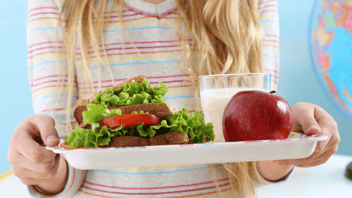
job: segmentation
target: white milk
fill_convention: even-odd
[[[250,88],[222,88],[218,89],[211,89],[205,90],[200,93],[202,110],[205,118],[205,122],[207,123],[211,121],[214,127],[215,138],[215,142],[225,142],[223,135],[222,125],[222,121],[223,113],[225,108],[232,96],[241,91],[255,90],[259,90],[258,89]],[[262,90],[260,91],[264,91],[266,90]]]

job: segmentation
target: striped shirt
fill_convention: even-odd
[[[125,0],[125,7],[123,11],[123,22],[133,44],[129,42],[128,37],[122,40],[118,12],[113,12],[105,33],[105,45],[114,80],[110,78],[108,67],[102,67],[102,90],[128,78],[141,74],[145,75],[150,83],[154,86],[160,81],[167,85],[169,89],[164,98],[168,103],[180,110],[182,106],[192,111],[195,107],[194,92],[189,81],[184,80],[187,76],[178,70],[177,63],[183,54],[176,37],[172,36],[172,30],[177,14],[177,9],[173,0],[169,0],[157,5],[147,3],[141,0]],[[65,190],[57,197],[201,197],[219,197],[218,191],[210,175],[208,165],[191,165],[156,167],[134,168],[121,168],[117,169],[84,171],[75,169],[69,165],[69,176]],[[28,70],[30,87],[32,91],[32,98],[35,114],[48,114],[50,109],[55,111],[53,115],[58,133],[62,138],[66,134],[65,117],[64,109],[67,96],[64,92],[59,92],[58,82],[60,72],[58,59],[63,52],[62,41],[56,41],[55,31],[63,0],[29,0],[27,36],[28,34]],[[263,44],[263,63],[267,72],[272,74],[272,89],[276,89],[278,78],[279,56],[279,34],[277,0],[259,0],[259,7],[260,20],[264,31]],[[86,89],[81,79],[81,69],[75,68],[75,78],[74,93],[72,106],[77,99],[89,97],[92,92]],[[217,165],[218,179],[221,190],[228,197],[233,197],[226,171],[222,165]],[[98,66],[96,58],[90,53],[90,73],[95,89],[98,90]],[[32,195],[38,197],[45,197],[33,186],[29,186],[29,190]],[[63,98],[55,108],[51,99],[55,99],[59,96]],[[70,118],[73,126],[77,125],[72,110]],[[77,48],[78,60],[81,54]],[[55,50],[58,43],[59,53]],[[135,46],[140,53],[136,53]]]

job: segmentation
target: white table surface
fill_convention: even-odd
[[[352,198],[352,181],[347,179],[344,174],[347,166],[352,160],[352,156],[338,155],[334,155],[324,164],[316,167],[306,168],[301,168],[295,167],[293,171],[286,181],[281,183],[263,186],[258,188],[258,191],[261,198]]]
[[[259,196],[261,198],[352,198],[352,181],[348,180],[344,175],[346,167],[352,160],[352,156],[337,155],[333,155],[327,163],[316,167],[308,168],[300,168],[296,167],[289,177],[285,182],[263,186],[258,188]],[[0,182],[0,197],[7,198],[29,198],[31,197],[28,192],[26,186],[22,184],[18,178],[14,176],[10,176],[10,177]]]

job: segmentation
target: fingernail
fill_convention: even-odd
[[[306,134],[308,135],[313,134],[318,134],[320,132],[320,128],[318,126],[314,125],[310,125],[307,129],[307,130]]]
[[[53,142],[58,140],[57,136],[51,135],[47,137],[46,141],[49,142]]]

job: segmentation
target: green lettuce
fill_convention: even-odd
[[[173,115],[169,115],[165,117],[166,120],[174,125],[170,130],[171,132],[174,131],[180,131],[184,134],[188,134],[191,140],[191,143],[201,143],[205,142],[214,141],[215,137],[215,135],[213,129],[213,125],[214,124],[210,123],[205,124],[204,120],[204,116],[202,112],[196,108],[194,112],[190,114],[186,108],[182,108],[181,112],[177,112]]]
[[[114,115],[122,115],[122,113],[120,109],[111,110],[111,111],[106,108],[103,104],[88,104],[87,107],[87,111],[85,111],[82,113],[83,117],[83,122],[86,124],[91,124],[98,123],[101,119]]]
[[[149,88],[147,78],[142,83],[138,83],[133,80],[129,83],[126,83],[123,88],[117,89],[113,89],[109,87],[104,90],[109,93],[105,94],[99,94],[96,98],[94,104],[101,104],[106,108],[113,105],[122,106],[139,104],[152,103],[167,103],[162,97],[167,93],[168,89],[166,85],[159,81],[159,85]]]

